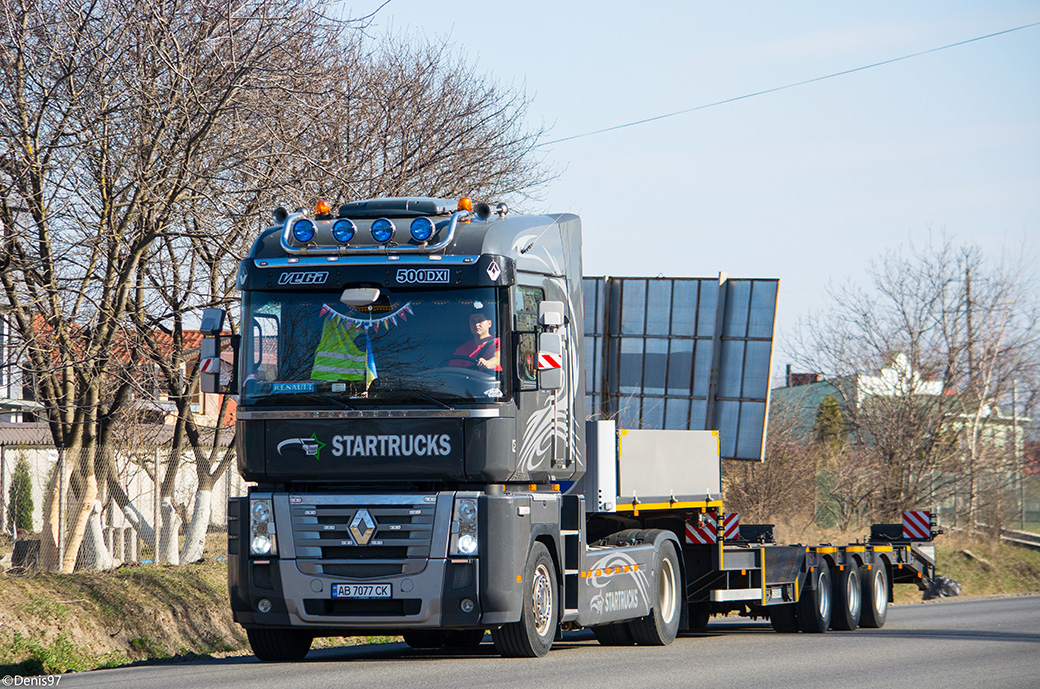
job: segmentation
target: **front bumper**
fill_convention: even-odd
[[[422,546],[392,551],[409,555],[403,558],[340,559],[314,557],[318,550],[310,546],[316,530],[329,528],[310,518],[313,502],[319,514],[350,515],[363,504],[373,505],[374,496],[307,495],[303,498],[279,493],[265,495],[273,499],[280,557],[249,558],[248,498],[233,498],[229,504],[229,590],[235,622],[250,628],[312,628],[316,634],[333,632],[343,634],[430,628],[488,628],[519,617],[519,607],[510,600],[514,596],[489,595],[488,576],[479,558],[453,557],[447,553],[455,492],[444,492],[431,496],[376,496],[394,508],[396,498],[406,509],[408,500],[425,500],[432,503],[432,519],[421,519],[430,539]],[[391,597],[380,599],[333,598],[335,584],[390,584]],[[348,548],[321,551],[338,555],[354,553]],[[365,576],[342,576],[353,571],[363,571]],[[308,520],[299,516],[308,508]],[[381,537],[371,543],[385,544]],[[338,521],[338,516],[321,519]]]

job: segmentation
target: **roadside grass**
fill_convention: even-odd
[[[0,676],[66,673],[143,662],[175,662],[205,655],[242,654],[249,653],[245,632],[232,621],[228,604],[226,562],[214,558],[221,553],[219,543],[203,562],[177,566],[133,565],[106,572],[87,572],[64,575],[44,573],[25,575],[0,574]],[[1040,552],[988,540],[947,534],[936,540],[937,572],[962,584],[962,595],[1040,593]],[[335,637],[314,640],[314,648],[401,641],[399,636]],[[899,585],[895,589],[895,602],[919,601],[922,595],[913,585]],[[821,534],[817,542],[852,542],[833,534]]]

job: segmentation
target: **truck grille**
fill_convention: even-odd
[[[423,569],[431,550],[435,505],[424,496],[355,497],[303,495],[290,497],[290,507],[292,530],[298,567],[303,573],[359,578],[369,578],[405,573],[415,573]]]

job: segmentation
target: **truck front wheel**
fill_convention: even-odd
[[[547,548],[540,542],[535,542],[529,554],[524,574],[523,602],[520,620],[492,631],[492,638],[497,651],[504,657],[541,657],[548,653],[555,637],[558,624],[557,595],[558,589],[555,568]]]
[[[650,614],[630,623],[631,634],[637,644],[661,646],[670,644],[676,638],[681,612],[680,585],[680,570],[675,548],[670,541],[660,542],[654,574],[654,597],[653,608]]]
[[[250,646],[257,658],[264,662],[289,662],[301,660],[307,655],[314,637],[307,632],[296,630],[264,629],[246,629],[247,635]]]

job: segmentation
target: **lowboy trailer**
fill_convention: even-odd
[[[243,294],[239,334],[228,336],[224,312],[209,308],[203,316],[202,390],[237,394],[238,470],[253,487],[229,504],[229,580],[232,611],[261,661],[300,660],[319,636],[399,634],[414,648],[481,644],[487,630],[501,655],[536,657],[546,654],[562,630],[590,628],[603,645],[665,645],[680,632],[703,628],[712,615],[734,611],[769,618],[777,632],[813,632],[883,626],[893,584],[912,583],[926,589],[934,576],[934,523],[929,513],[906,512],[903,525],[876,525],[864,544],[778,546],[769,525],[743,525],[722,507],[719,430],[618,429],[613,421],[586,421],[580,222],[574,215],[509,216],[506,207],[424,198],[396,198],[317,206],[314,215],[280,209],[239,267],[238,286]]]

